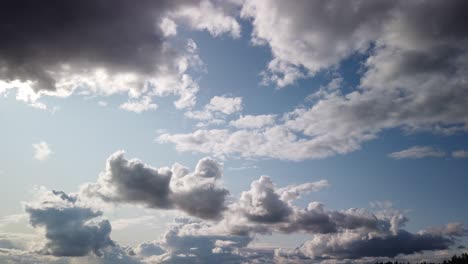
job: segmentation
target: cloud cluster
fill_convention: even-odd
[[[252,20],[253,27],[252,41],[257,44],[267,45],[272,49],[273,58],[264,77],[281,87],[293,83],[296,79],[311,75],[326,69],[336,69],[343,60],[357,53],[363,54],[359,84],[355,87],[343,87],[343,78],[339,76],[307,98],[312,105],[300,106],[286,113],[273,125],[264,128],[252,129],[240,125],[237,129],[204,129],[182,134],[163,134],[158,137],[159,142],[173,142],[179,151],[195,151],[217,155],[233,155],[245,157],[265,157],[292,160],[317,159],[358,150],[364,142],[374,139],[385,129],[400,128],[408,132],[429,131],[447,135],[468,130],[468,115],[465,107],[468,102],[468,84],[465,77],[468,69],[467,29],[463,25],[467,22],[464,12],[468,7],[465,1],[455,0],[447,2],[435,1],[360,1],[343,3],[339,1],[302,1],[288,2],[272,0],[268,1],[244,1],[241,16]]]
[[[39,249],[28,253],[26,247],[20,243],[14,243],[11,236],[0,236],[0,260],[23,259],[27,263],[28,258],[37,262],[45,257],[34,256],[32,252],[55,256],[89,258],[94,255],[99,257],[97,263],[268,263],[274,262],[299,263],[303,261],[380,259],[437,250],[446,250],[455,245],[459,238],[467,236],[468,232],[461,223],[451,223],[444,227],[432,227],[413,234],[403,228],[408,219],[402,212],[391,208],[388,204],[374,203],[382,209],[376,211],[354,208],[343,210],[329,210],[321,203],[312,200],[305,208],[296,206],[295,201],[307,193],[319,191],[328,186],[328,182],[323,180],[278,188],[267,175],[252,182],[250,189],[241,193],[239,198],[228,197],[228,192],[220,183],[223,173],[222,164],[210,158],[203,158],[197,164],[193,172],[177,163],[170,167],[156,169],[136,159],[127,160],[121,150],[108,157],[105,171],[100,174],[97,182],[83,185],[78,193],[68,194],[64,192],[39,189],[36,198],[24,206],[32,227],[43,229],[45,238]],[[194,218],[178,218],[161,239],[140,244],[134,248],[122,248],[110,238],[111,226],[109,221],[102,219],[102,212],[91,207],[89,200],[97,197],[107,202],[140,205],[156,209],[177,209]],[[307,234],[311,238],[295,249],[262,250],[248,247],[257,235],[274,233],[292,234],[297,233]],[[114,221],[117,226],[131,222],[141,223],[155,218]],[[102,202],[94,200],[93,206],[103,206]]]
[[[207,30],[214,36],[225,33],[229,33],[236,38],[240,33],[240,26],[224,9],[207,0],[201,1],[143,1],[138,4],[123,0],[115,1],[104,1],[56,2],[46,4],[28,0],[8,1],[0,13],[0,34],[8,37],[0,46],[0,95],[10,89],[17,89],[16,98],[43,109],[45,105],[37,101],[43,95],[66,97],[79,90],[86,94],[108,95],[118,93],[127,93],[131,99],[143,97],[143,107],[136,107],[136,102],[124,104],[121,108],[137,112],[155,108],[149,97],[175,95],[181,97],[174,103],[178,109],[195,105],[195,95],[198,90],[198,85],[187,73],[188,68],[199,64],[199,58],[193,55],[192,50],[183,51],[167,38],[176,34],[176,24],[173,19],[182,23],[195,30]]]
[[[222,174],[222,164],[210,158],[201,159],[193,172],[179,164],[174,164],[171,168],[167,167],[156,169],[136,159],[128,160],[124,158],[124,152],[118,151],[108,158],[105,171],[100,175],[96,183],[91,183],[83,186],[81,192],[87,196],[100,198],[107,202],[135,204],[141,204],[151,208],[170,209],[177,208],[191,215],[208,219],[218,218],[225,209],[225,200],[229,193],[222,185],[220,181]]]
[[[99,256],[102,254],[102,249],[114,246],[114,242],[110,239],[111,226],[108,220],[96,220],[102,216],[102,212],[94,210],[90,208],[82,206],[77,202],[77,197],[69,195],[60,191],[48,191],[41,189],[39,195],[35,201],[25,204],[25,210],[29,217],[30,224],[34,227],[40,227],[44,228],[46,241],[44,247],[39,251],[43,254],[57,256],[84,256],[93,253]]]

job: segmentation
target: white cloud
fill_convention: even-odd
[[[158,108],[157,104],[152,103],[151,99],[149,96],[145,96],[139,101],[134,101],[134,100],[124,103],[120,105],[120,108],[125,110],[137,113],[139,113],[150,110],[154,110]]]
[[[210,101],[205,107],[206,110],[213,112],[220,112],[226,115],[230,115],[234,113],[238,112],[242,110],[242,98],[240,97],[234,97],[218,96],[214,96]]]
[[[396,159],[418,159],[428,157],[442,157],[446,155],[444,151],[436,149],[432,147],[426,146],[413,146],[413,147],[403,150],[396,152],[391,153],[390,152],[389,157]]]
[[[256,129],[275,124],[275,115],[246,115],[240,117],[236,120],[231,121],[229,124],[237,128],[251,128]]]
[[[207,30],[214,37],[224,34],[229,34],[234,38],[240,37],[241,27],[235,18],[226,13],[223,9],[222,5],[216,6],[211,1],[203,0],[196,5],[189,5],[183,6],[168,15],[172,20],[178,21],[196,30]],[[176,35],[175,26],[170,22],[165,22],[164,26],[166,34]],[[225,5],[230,3],[226,1]]]
[[[53,152],[52,151],[50,148],[50,147],[47,142],[43,141],[42,141],[32,145],[34,149],[34,157],[36,160],[43,161],[48,159]]]
[[[188,111],[183,115],[188,118],[202,121],[197,124],[197,127],[201,127],[209,125],[220,125],[225,123],[226,117],[235,113],[242,111],[242,97],[213,96],[209,103],[204,106],[202,110]]]

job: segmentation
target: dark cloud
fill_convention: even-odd
[[[33,227],[44,227],[46,240],[44,248],[40,252],[44,254],[49,254],[55,256],[84,256],[93,253],[97,255],[101,255],[104,248],[114,246],[114,242],[110,239],[111,226],[108,220],[97,221],[96,219],[102,215],[102,212],[94,210],[90,208],[80,206],[76,203],[76,199],[62,192],[51,192],[43,191],[42,195],[39,200],[26,204],[25,209],[29,216],[30,222]]]
[[[214,219],[220,217],[222,212],[226,209],[225,202],[226,197],[229,193],[225,188],[221,186],[219,181],[223,165],[207,157],[199,161],[194,172],[189,174],[188,169],[178,164],[170,168],[163,168],[157,169],[145,164],[139,160],[128,160],[124,158],[124,152],[120,151],[115,153],[108,158],[105,171],[99,177],[97,183],[88,184],[82,188],[82,192],[88,196],[101,198],[105,201],[119,203],[131,203],[142,204],[148,207],[166,209],[177,208],[193,216],[203,218]]]
[[[0,63],[2,70],[0,74],[1,79],[12,80],[16,79],[37,81],[34,90],[55,90],[55,80],[51,72],[58,71],[64,65],[76,66],[85,69],[100,67],[108,69],[113,72],[130,72],[147,73],[154,72],[159,65],[164,65],[171,54],[166,54],[163,47],[164,40],[162,32],[157,25],[165,12],[172,7],[171,1],[141,1],[137,4],[125,0],[109,1],[105,0],[95,1],[90,0],[78,1],[52,1],[47,3],[30,0],[12,1],[2,1],[0,11],[0,34],[4,37],[0,45]]]

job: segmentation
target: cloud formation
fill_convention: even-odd
[[[136,159],[129,160],[125,159],[123,151],[118,151],[109,157],[106,164],[106,169],[99,177],[96,183],[91,183],[83,186],[81,192],[87,196],[100,198],[107,202],[135,204],[141,204],[150,208],[169,209],[177,208],[193,216],[210,219],[218,218],[225,209],[225,199],[229,193],[221,184],[222,164],[209,158],[202,159],[198,162],[194,171],[190,173],[188,169],[179,164],[174,164],[171,168],[167,167],[156,169]]]
[[[320,202],[312,201],[304,208],[297,206],[294,202],[307,193],[320,191],[330,185],[324,180],[281,187],[277,187],[267,175],[252,182],[250,189],[241,193],[239,198],[227,197],[229,193],[220,183],[223,173],[223,165],[212,158],[203,158],[197,164],[193,172],[177,163],[170,167],[156,169],[136,159],[127,160],[121,150],[108,157],[105,171],[100,174],[97,182],[83,185],[78,193],[70,194],[60,191],[48,191],[43,188],[39,189],[34,200],[25,204],[24,208],[33,227],[43,229],[44,240],[36,239],[41,244],[39,250],[28,252],[25,245],[15,242],[12,236],[0,236],[0,260],[15,260],[22,259],[24,263],[43,261],[47,258],[36,254],[64,257],[64,264],[74,257],[81,257],[102,263],[268,263],[276,262],[293,263],[330,260],[375,260],[449,249],[461,238],[467,236],[468,232],[461,223],[450,223],[446,226],[427,228],[416,233],[405,230],[404,226],[408,219],[403,212],[393,209],[386,203],[374,203],[378,208],[374,211],[357,208],[342,210],[329,210]],[[110,238],[111,225],[108,220],[102,219],[103,213],[90,207],[90,200],[97,197],[107,202],[131,205],[144,205],[149,208],[179,210],[195,218],[179,218],[169,229],[162,238],[141,244],[133,248],[122,248]],[[311,238],[295,249],[283,249],[279,248],[266,250],[249,248],[249,244],[260,234],[266,235],[276,233],[290,234],[305,233]],[[151,218],[113,220],[118,227],[155,220]],[[104,204],[94,201],[93,206]]]
[[[158,136],[158,142],[175,144],[179,151],[194,151],[221,156],[262,157],[290,160],[318,159],[351,152],[359,149],[364,142],[375,139],[383,130],[397,128],[413,133],[423,130],[446,135],[467,131],[468,117],[465,106],[468,102],[468,84],[465,77],[468,67],[467,30],[459,25],[466,24],[466,18],[463,11],[468,9],[465,1],[394,1],[348,2],[344,4],[339,1],[304,1],[288,2],[272,0],[268,1],[244,1],[241,16],[252,20],[253,27],[252,42],[261,45],[268,45],[271,49],[273,56],[264,77],[279,86],[289,85],[299,78],[313,75],[322,70],[336,70],[342,61],[358,53],[363,57],[359,83],[354,87],[343,87],[344,82],[334,76],[329,85],[322,87],[307,98],[307,104],[288,111],[272,126],[255,129],[237,128],[195,130],[191,133],[173,134],[169,133]]]

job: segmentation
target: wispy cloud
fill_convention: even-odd
[[[389,154],[389,157],[396,159],[419,159],[429,157],[444,157],[447,153],[443,151],[429,146],[415,146],[410,148],[403,150],[395,152]]]
[[[468,158],[468,151],[466,150],[457,150],[452,152],[452,157],[461,159],[462,158]]]

